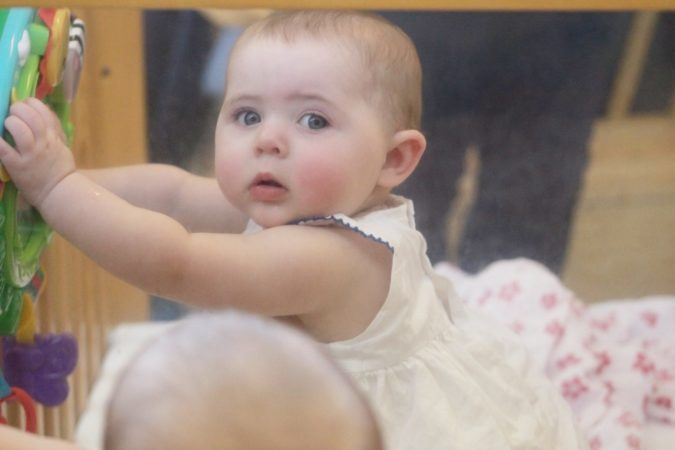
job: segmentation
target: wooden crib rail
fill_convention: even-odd
[[[49,2],[52,6],[81,7],[103,7],[120,8],[125,7],[160,8],[267,8],[276,9],[313,8],[324,9],[328,8],[392,10],[396,9],[437,10],[603,10],[671,10],[675,8],[672,0],[419,0],[413,3],[408,0],[335,0],[328,2],[324,0],[54,0]],[[43,6],[44,0],[25,0],[20,3],[27,6]],[[0,0],[0,5],[17,5],[13,0]]]

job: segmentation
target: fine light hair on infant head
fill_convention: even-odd
[[[410,39],[401,29],[379,16],[366,12],[319,10],[308,10],[304,11],[284,12],[276,13],[248,27],[238,41],[233,52],[245,41],[256,38],[272,38],[291,43],[299,39],[325,39],[329,41],[335,40],[349,51],[356,51],[362,63],[353,70],[359,71],[357,79],[363,81],[361,88],[366,95],[387,114],[395,131],[420,128],[422,103],[421,96],[421,68],[418,55],[414,45]]]
[[[160,449],[164,450],[181,449],[255,450],[270,449],[381,450],[380,434],[369,407],[347,378],[308,336],[273,320],[231,311],[226,313],[199,314],[184,320],[149,344],[135,359],[123,374],[109,406],[104,449],[109,450]]]

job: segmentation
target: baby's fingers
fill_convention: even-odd
[[[0,137],[0,159],[3,164],[7,166],[12,166],[19,156],[15,149],[10,145],[5,140]]]
[[[35,145],[36,140],[32,130],[26,122],[16,116],[10,116],[5,121],[5,128],[10,133],[14,140],[17,151],[22,152],[32,149]]]
[[[39,110],[34,107],[29,100],[14,103],[10,108],[10,114],[17,117],[26,123],[31,130],[36,141],[40,141],[46,136],[46,127],[48,122],[45,121]]]
[[[49,127],[57,133],[62,142],[66,142],[65,133],[64,135],[62,127],[60,121],[56,115],[46,104],[34,97],[31,97],[26,100],[26,103],[32,107],[41,117],[45,125]]]

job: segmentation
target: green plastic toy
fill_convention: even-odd
[[[31,97],[38,97],[53,109],[59,118],[69,143],[72,139],[72,125],[70,121],[70,103],[74,97],[82,64],[84,40],[84,28],[81,22],[71,17],[69,10],[49,8],[10,8],[0,10],[0,129],[5,140],[12,143],[11,135],[5,131],[3,125],[11,103]],[[30,285],[36,276],[41,283],[43,275],[40,271],[40,256],[51,238],[51,231],[35,209],[25,203],[2,167],[0,167],[0,335],[14,335],[18,329],[24,297],[28,294],[35,302]]]

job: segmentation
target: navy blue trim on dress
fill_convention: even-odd
[[[394,254],[394,248],[390,243],[383,239],[374,235],[367,233],[359,228],[347,222],[342,218],[331,215],[329,216],[314,216],[296,220],[289,223],[291,225],[308,225],[312,222],[320,222],[325,221],[336,224],[342,227],[358,233],[362,236],[377,243],[385,245]]]

